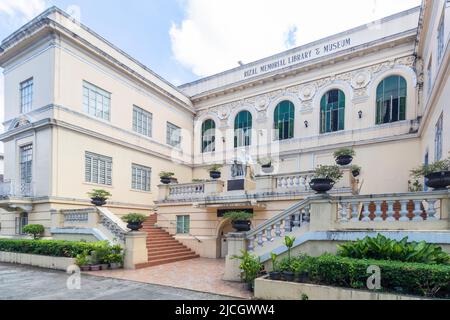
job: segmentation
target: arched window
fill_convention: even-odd
[[[294,104],[291,102],[286,100],[279,103],[275,109],[274,114],[274,128],[276,131],[276,140],[283,140],[293,138],[294,134],[294,109],[295,111]]]
[[[252,116],[249,111],[242,111],[237,114],[235,119],[234,130],[235,130],[234,139],[234,145],[236,149],[236,147],[249,146],[251,143]]]
[[[394,122],[406,119],[406,108],[407,86],[406,80],[400,76],[394,75],[386,78],[378,85],[376,101],[377,105],[376,116],[376,124],[381,124]]]
[[[320,129],[320,133],[336,132],[337,131],[344,130],[345,108],[345,94],[341,90],[335,89],[329,91],[323,96],[321,100]]]
[[[213,120],[209,119],[202,123],[202,127],[201,131],[202,137],[202,152],[214,152],[215,150],[215,123]]]

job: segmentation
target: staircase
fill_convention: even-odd
[[[155,226],[157,219],[157,215],[153,214],[144,222],[141,231],[147,233],[148,262],[136,265],[136,269],[165,264],[199,257],[200,256],[178,241],[166,231],[160,228]]]

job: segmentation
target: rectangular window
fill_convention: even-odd
[[[438,48],[437,49],[437,56],[438,60],[437,63],[440,63],[443,57],[444,51],[444,47],[445,41],[444,37],[445,27],[445,11],[446,9],[444,7],[443,11],[439,24],[438,28],[437,41]]]
[[[172,124],[173,123],[167,122],[166,140],[167,144],[168,144],[175,147],[180,147],[181,143],[181,128]]]
[[[31,111],[32,107],[33,93],[33,78],[30,78],[20,84],[20,88],[21,108],[21,113],[26,113],[30,111]]]
[[[110,114],[111,94],[108,92],[89,83],[85,81],[83,83],[83,102],[84,112],[93,116],[109,121],[110,119]]]
[[[20,147],[20,168],[21,186],[20,186],[22,191],[27,191],[24,189],[28,189],[28,187],[32,182],[32,170],[33,150],[33,146],[34,145],[31,144]]]
[[[91,183],[106,185],[112,185],[112,158],[87,152],[85,154],[85,181]]]
[[[133,106],[133,131],[134,131],[140,134],[150,137],[152,136],[152,114],[136,106]]]
[[[151,168],[133,164],[132,167],[132,189],[137,190],[146,191],[150,191],[151,173]]]
[[[427,69],[427,93],[429,96],[432,90],[433,81],[432,68],[432,59],[430,56],[430,58]]]
[[[184,215],[182,216],[177,216],[177,234],[189,234],[190,230],[190,216],[188,215]]]
[[[443,114],[440,116],[435,127],[435,161],[437,161],[441,159],[442,157],[442,142],[443,122]]]

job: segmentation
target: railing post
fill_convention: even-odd
[[[163,201],[167,199],[169,195],[170,187],[171,186],[167,185],[163,184],[158,186],[159,190],[158,199],[159,201]]]
[[[362,215],[363,215],[362,222],[370,222],[370,212],[369,208],[370,204],[370,201],[365,201],[367,202],[363,202],[364,209]]]
[[[394,217],[394,201],[387,201],[388,208],[387,212],[387,216],[386,221],[390,222],[394,222],[396,221]]]
[[[340,202],[340,208],[341,206],[340,215],[340,222],[348,222],[348,217],[347,219],[348,213],[348,203],[346,202]]]
[[[125,236],[125,247],[124,254],[125,252],[124,261],[124,269],[135,269],[137,264],[146,263],[148,260],[148,255],[146,243],[147,233],[143,232],[128,232]]]
[[[245,253],[246,247],[246,233],[228,233],[226,236],[228,247],[228,253],[226,257],[225,264],[225,269],[224,273],[223,280],[230,281],[241,281],[241,271],[239,267],[240,264],[240,260],[233,257],[237,256],[241,256],[244,251]]]
[[[358,212],[358,206],[359,202],[352,202],[351,205],[352,212],[351,215],[352,215],[351,220],[353,222],[357,222],[359,221]]]
[[[291,232],[292,228],[291,230],[291,221],[290,216],[287,216],[284,221],[284,225],[285,233]]]
[[[409,218],[407,216],[408,212],[407,207],[408,202],[409,204],[409,200],[400,200],[401,207],[401,211],[400,212],[401,216],[398,221],[405,222],[409,221]]]
[[[383,221],[382,214],[381,206],[383,202],[384,201],[375,201],[376,209],[375,213],[376,217],[374,218],[374,222],[381,222]]]
[[[435,218],[436,210],[435,205],[437,201],[438,200],[432,199],[434,200],[427,200],[428,205],[427,216],[427,220],[433,221],[431,220],[437,220],[436,216]]]

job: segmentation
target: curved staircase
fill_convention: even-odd
[[[199,257],[199,255],[178,241],[166,231],[159,227],[155,226],[157,219],[157,215],[153,214],[144,222],[141,231],[147,233],[148,262],[136,265],[136,269],[165,264]]]

